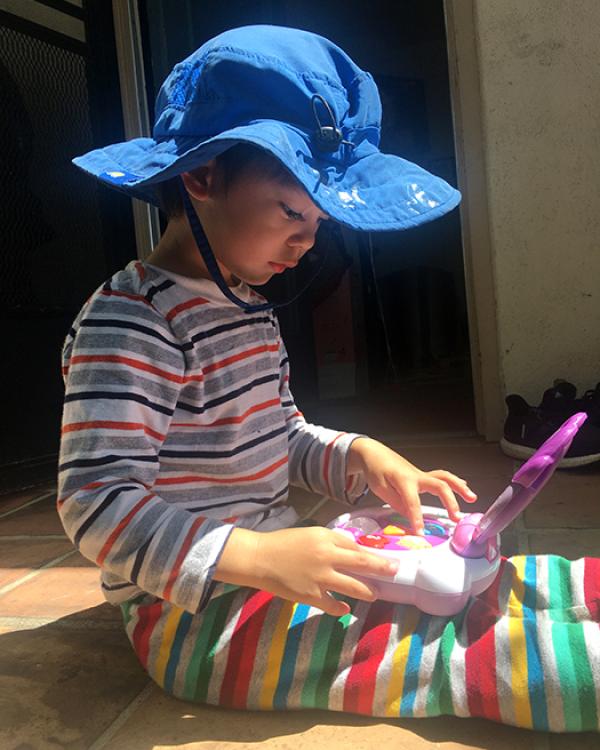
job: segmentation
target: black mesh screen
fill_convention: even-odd
[[[102,230],[95,183],[70,164],[71,157],[93,148],[90,122],[84,57],[79,54],[9,28],[0,27],[0,84],[4,110],[0,127],[0,162],[3,166],[3,178],[0,182],[0,210],[2,214],[2,251],[0,261],[0,306],[9,311],[75,310],[96,282],[107,274],[102,245]]]
[[[102,187],[70,163],[73,157],[107,143],[123,140],[123,125],[110,2],[88,0],[78,12],[86,25],[85,44],[5,12],[0,12],[0,258],[0,331],[2,336],[0,374],[0,496],[12,483],[27,484],[42,465],[46,476],[55,476],[63,396],[61,349],[66,334],[81,305],[106,278],[136,254],[129,199]]]

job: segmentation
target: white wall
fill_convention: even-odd
[[[518,392],[534,403],[557,376],[569,379],[585,390],[600,379],[600,1],[589,0],[476,0],[474,17],[477,40],[490,234],[496,295],[499,360],[504,393]]]

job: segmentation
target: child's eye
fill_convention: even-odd
[[[285,214],[290,220],[299,221],[304,221],[304,216],[300,213],[296,212],[284,203],[281,201],[280,205]],[[318,221],[319,225],[330,225],[331,223],[330,219],[319,217]]]
[[[287,217],[292,220],[302,220],[303,216],[300,214],[294,211],[288,206],[284,203],[280,203],[280,205]]]

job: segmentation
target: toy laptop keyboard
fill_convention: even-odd
[[[518,470],[507,487],[485,513],[463,514],[457,523],[449,519],[444,509],[423,506],[424,536],[413,536],[408,520],[387,505],[359,509],[342,515],[330,522],[329,528],[348,536],[377,554],[393,559],[399,563],[399,569],[395,577],[369,577],[369,583],[375,582],[380,598],[393,602],[414,604],[424,612],[437,615],[451,615],[460,611],[470,597],[486,591],[496,577],[500,563],[500,534],[528,505],[551,477],[558,463],[568,450],[574,436],[588,416],[584,411],[569,418]]]

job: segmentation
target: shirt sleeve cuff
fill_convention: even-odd
[[[348,476],[347,470],[348,460],[348,452],[352,444],[356,439],[369,436],[355,433],[345,433],[335,441],[331,458],[330,484],[334,490],[332,497],[347,504],[354,505],[369,492],[369,488],[364,476],[361,472]]]
[[[234,524],[225,524],[221,522],[208,521],[208,523],[214,523],[214,527],[204,532],[191,547],[179,572],[177,584],[169,598],[172,603],[192,613],[198,613],[208,602],[213,588],[213,578],[217,565],[227,541],[234,528]]]

